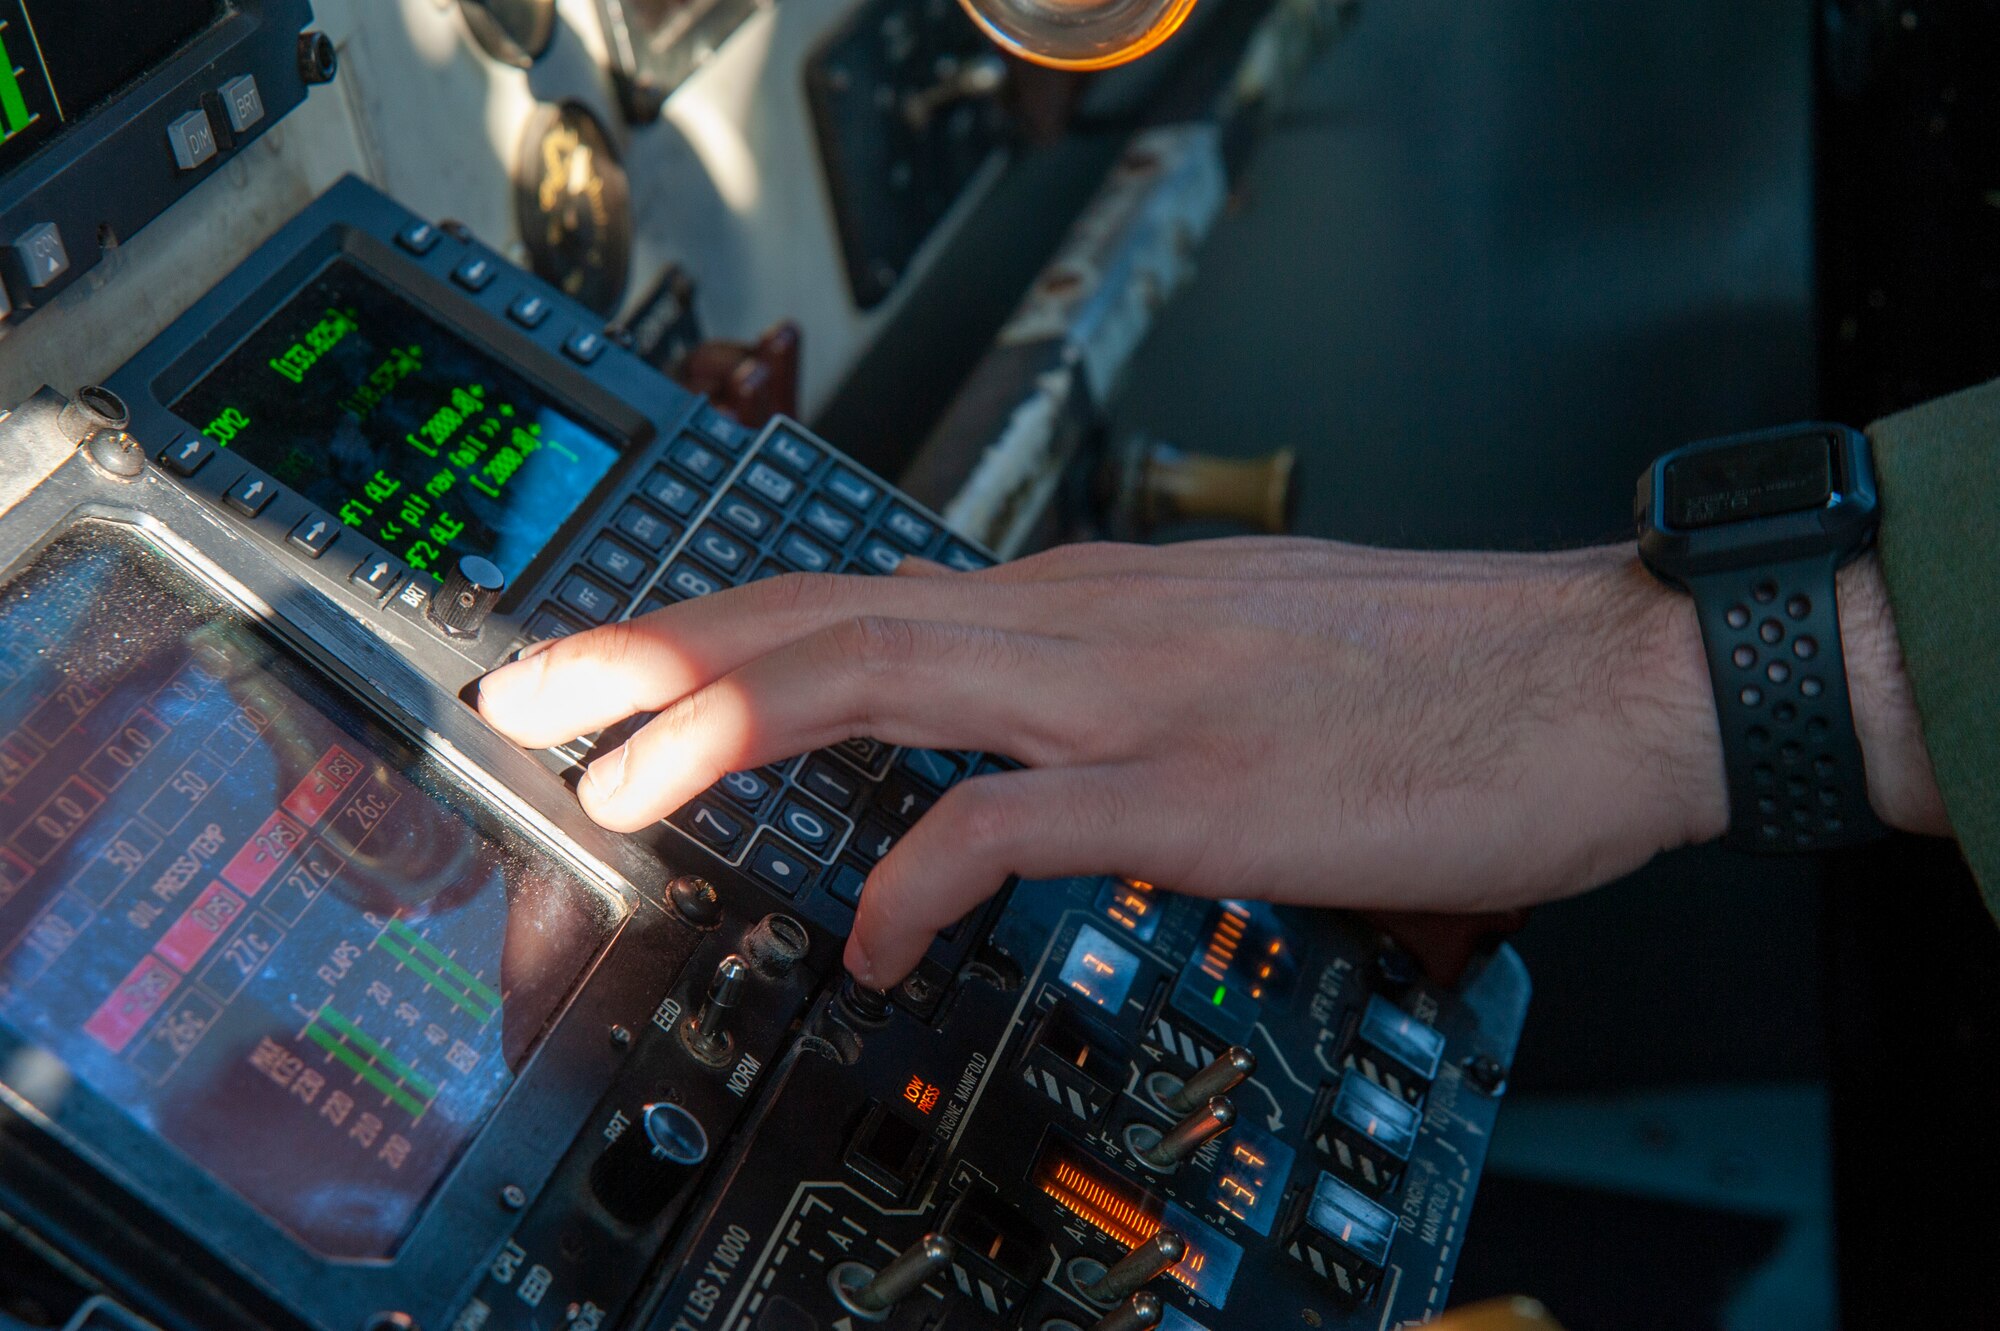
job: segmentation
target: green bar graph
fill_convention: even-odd
[[[477,1019],[484,1021],[500,1008],[503,1002],[502,995],[467,969],[398,919],[391,919],[382,937],[386,941],[392,938],[407,951],[428,959],[433,968],[471,999],[478,1006],[468,1008]]]
[[[5,123],[5,133],[2,137],[9,138],[25,129],[34,120],[29,111],[16,74],[13,59],[7,47],[5,28],[0,25],[0,117]]]
[[[323,1006],[305,1028],[304,1035],[415,1118],[421,1118],[437,1095],[437,1088],[330,1006]]]

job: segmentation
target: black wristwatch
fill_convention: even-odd
[[[1857,844],[1884,832],[1869,804],[1866,778],[1849,700],[1836,602],[1836,571],[1872,544],[1880,512],[1869,442],[1861,432],[1837,425],[1808,424],[1696,443],[1658,458],[1640,478],[1635,508],[1640,556],[1653,575],[1693,595],[1703,635],[1721,732],[1732,819],[1724,843],[1756,852],[1809,852]]]

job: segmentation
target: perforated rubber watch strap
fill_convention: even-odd
[[[1705,575],[1688,581],[1698,612],[1714,688],[1731,804],[1731,821],[1724,843],[1746,851],[1798,853],[1855,845],[1879,837],[1883,831],[1869,804],[1862,755],[1854,726],[1839,634],[1835,590],[1836,556],[1829,554],[1761,568]]]

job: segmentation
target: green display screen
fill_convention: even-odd
[[[249,461],[410,566],[437,579],[457,554],[484,555],[513,583],[618,461],[619,445],[576,420],[510,365],[455,333],[354,263],[340,258],[329,265],[174,404],[174,410],[228,452]]]

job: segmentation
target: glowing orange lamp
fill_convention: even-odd
[[[1052,68],[1082,71],[1104,69],[1132,61],[1158,47],[1184,23],[1196,0],[959,0],[966,12],[1000,47],[1025,60]]]

